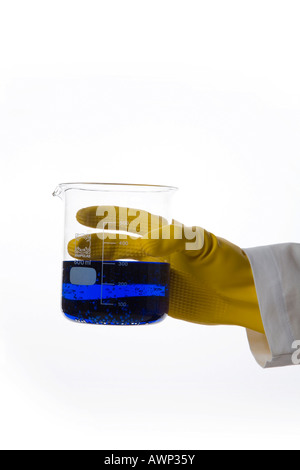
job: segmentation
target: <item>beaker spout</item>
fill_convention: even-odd
[[[61,199],[63,199],[63,193],[64,193],[63,189],[61,185],[58,185],[52,194],[55,198],[56,196],[59,197]]]

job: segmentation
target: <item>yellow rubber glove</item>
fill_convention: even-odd
[[[176,223],[166,226],[163,218],[140,211],[142,222],[139,227],[140,238],[133,237],[129,232],[135,217],[128,214],[136,214],[136,210],[117,207],[113,209],[117,215],[116,222],[109,218],[109,207],[103,207],[101,211],[98,206],[81,209],[77,214],[77,220],[83,225],[94,228],[103,229],[102,233],[95,233],[91,235],[91,259],[96,260],[134,259],[144,261],[166,261],[170,263],[171,270],[170,285],[170,300],[169,315],[174,318],[196,323],[222,325],[237,325],[264,333],[251,266],[245,252],[237,246],[198,227],[188,228]],[[127,216],[126,233],[114,235],[115,244],[103,244],[103,239],[110,234],[112,229],[123,230],[122,214]],[[76,244],[81,243],[83,248],[85,242],[83,237],[82,240],[71,240],[68,246],[69,254],[76,259]],[[198,235],[196,248],[190,249],[193,232]],[[149,222],[157,228],[149,233]],[[162,238],[165,233],[169,233],[167,239]],[[100,213],[106,216],[96,215]]]

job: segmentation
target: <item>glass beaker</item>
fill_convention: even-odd
[[[65,208],[64,227],[64,244],[62,290],[62,310],[69,319],[85,323],[113,325],[136,325],[152,323],[161,320],[168,312],[170,266],[168,260],[145,257],[139,252],[136,241],[154,229],[158,232],[161,227],[171,223],[171,199],[177,188],[165,186],[97,183],[66,183],[58,185],[53,194],[64,201]]]

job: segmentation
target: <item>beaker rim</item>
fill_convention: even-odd
[[[84,182],[72,182],[70,183],[63,183],[59,184],[56,190],[52,195],[57,195],[58,188],[61,192],[63,192],[74,189],[78,190],[93,191],[121,192],[168,192],[177,191],[178,187],[173,186],[146,184],[122,183],[116,183]]]

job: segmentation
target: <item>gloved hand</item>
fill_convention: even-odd
[[[237,246],[198,227],[188,228],[176,223],[169,225],[162,218],[140,210],[140,223],[138,229],[139,238],[133,236],[130,232],[131,227],[138,228],[134,221],[135,210],[118,207],[114,207],[115,221],[110,215],[110,207],[94,207],[81,209],[77,214],[77,220],[83,225],[94,228],[103,229],[103,233],[95,233],[91,235],[91,260],[97,260],[134,259],[144,261],[166,261],[170,263],[171,270],[170,285],[170,300],[169,315],[174,318],[191,322],[205,324],[237,325],[264,333],[251,266],[245,252]],[[71,240],[68,246],[69,254],[76,259],[75,246],[79,239]],[[103,251],[103,241],[109,234],[116,240],[115,244],[104,244],[105,249]],[[149,232],[150,223],[157,228]],[[194,246],[191,238],[194,233],[195,241]],[[126,223],[121,219],[126,213]],[[118,232],[114,235],[113,229],[127,233]]]

